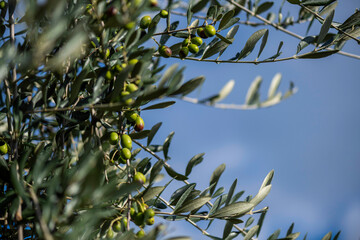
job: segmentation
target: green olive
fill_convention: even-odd
[[[105,58],[107,59],[110,55],[110,50],[108,47],[105,52]]]
[[[0,4],[0,9],[3,9],[7,6],[6,5],[5,1],[1,1]]]
[[[125,29],[128,30],[130,30],[134,28],[135,26],[135,22],[131,21],[133,22],[130,22],[125,25]]]
[[[182,46],[185,47],[187,47],[191,42],[189,38],[188,38],[184,39],[184,41],[182,42]]]
[[[195,37],[191,39],[191,43],[196,44],[194,45],[200,46],[203,42],[202,38],[200,37]]]
[[[121,157],[124,159],[130,159],[131,157],[131,151],[127,148],[122,148],[121,151]]]
[[[119,135],[115,132],[111,132],[110,134],[109,143],[112,145],[116,145],[118,143],[119,139]]]
[[[139,230],[136,234],[136,237],[141,238],[145,236],[145,231],[143,229]]]
[[[133,103],[133,99],[129,98],[125,100],[125,104],[127,105],[131,105]],[[122,93],[121,91],[121,96],[124,97],[130,94],[131,93],[127,91],[123,91]]]
[[[207,37],[211,37],[215,35],[216,33],[215,27],[211,25],[207,25],[204,30],[205,34]]]
[[[134,223],[138,226],[140,226],[144,225],[144,214],[143,212],[139,212],[137,213],[136,214],[134,219]]]
[[[130,136],[126,134],[122,134],[124,135],[121,135],[121,146],[125,148],[131,149],[132,147],[132,140]]]
[[[137,117],[138,117],[138,114],[134,111],[129,111],[125,113],[125,117],[127,118],[129,122],[135,122]]]
[[[159,50],[160,55],[166,58],[167,58],[171,57],[172,53],[172,51],[169,47],[162,45],[164,46],[159,47],[158,52]]]
[[[188,55],[189,49],[188,47],[182,47],[179,52],[179,55],[181,59],[183,59]]]
[[[126,90],[131,93],[132,93],[138,90],[138,86],[134,85],[136,84],[130,83],[132,84],[128,84],[126,87]]]
[[[130,209],[130,215],[132,219],[135,217],[135,210],[132,206]]]
[[[122,225],[120,221],[116,221],[113,225],[112,227],[115,232],[121,232],[122,230]]]
[[[116,64],[114,67],[115,71],[119,73],[123,70],[123,69],[120,64]]]
[[[127,229],[128,221],[126,217],[123,217],[121,220],[122,228],[123,230]]]
[[[146,210],[144,214],[145,214],[145,217],[146,219],[151,218],[155,216],[155,213],[153,209],[150,208],[146,209]]]
[[[141,172],[137,172],[134,176],[134,181],[139,184],[141,184],[141,185],[146,183],[146,178]]]
[[[150,4],[152,7],[156,7],[158,5],[158,1],[156,0],[150,0]]]
[[[114,237],[114,233],[112,229],[110,227],[107,232],[106,236],[108,239],[112,239]]]
[[[197,31],[198,36],[204,39],[208,38],[205,33],[205,32],[204,28],[198,28]]]
[[[144,126],[144,122],[142,118],[139,116],[138,116],[135,121],[135,125],[134,127],[135,131],[139,132],[143,130]]]
[[[129,60],[129,65],[136,65],[138,63],[138,59],[133,59]]]
[[[111,70],[107,70],[106,75],[105,73],[105,78],[109,80],[111,80],[115,77],[114,76]]]
[[[146,218],[145,223],[147,225],[153,225],[155,221],[154,217],[152,217],[147,219]]]
[[[8,152],[8,146],[6,142],[2,140],[0,140],[0,154],[3,155],[7,154]]]
[[[167,18],[168,16],[168,11],[164,10],[161,10],[160,13],[160,17],[163,18]]]
[[[198,46],[194,44],[190,44],[189,47],[188,46],[190,52],[195,54],[199,52],[199,47]]]
[[[149,26],[151,22],[151,17],[149,16],[145,16],[141,18],[139,26],[141,27],[139,28],[146,29],[149,27]]]

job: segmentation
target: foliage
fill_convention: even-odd
[[[167,67],[161,64],[163,58],[179,58],[191,61],[242,63],[258,64],[310,58],[321,58],[336,54],[341,54],[359,59],[359,56],[341,51],[346,41],[359,41],[359,11],[342,23],[333,22],[336,1],[322,0],[284,1],[277,14],[270,12],[274,2],[264,1],[229,0],[225,2],[203,0],[184,2],[169,1],[163,10],[155,0],[103,1],[77,0],[19,1],[1,1],[0,52],[0,118],[1,122],[0,161],[0,202],[1,238],[6,239],[99,239],[103,238],[132,239],[136,238],[155,239],[164,235],[165,227],[155,221],[158,217],[170,221],[185,220],[211,239],[253,238],[258,237],[268,208],[254,210],[270,192],[274,170],[266,176],[257,194],[240,200],[244,192],[236,190],[237,179],[225,193],[225,187],[218,187],[218,182],[225,169],[223,163],[213,172],[208,188],[201,190],[189,180],[192,169],[204,160],[204,153],[198,154],[189,160],[184,174],[178,172],[169,165],[169,150],[174,133],[170,133],[161,145],[151,144],[162,123],[149,127],[141,116],[142,111],[171,107],[176,102],[165,98],[173,98],[220,108],[251,109],[273,106],[296,92],[294,84],[290,83],[289,90],[282,94],[278,90],[282,75],[274,75],[266,100],[260,100],[261,77],[256,78],[249,88],[244,105],[219,104],[232,90],[236,81],[230,80],[217,94],[201,100],[186,96],[202,85],[205,79],[202,75],[183,82],[183,68],[177,64]],[[273,56],[259,60],[270,36],[270,26],[300,39],[295,56],[280,58],[284,42],[280,42]],[[249,36],[241,50],[227,60],[222,60],[224,53],[232,46],[240,24],[263,28]],[[286,29],[290,25],[308,23],[309,29],[316,20],[322,24],[319,35],[302,37]],[[296,22],[292,16],[282,18],[282,7],[289,3],[297,5],[300,11]],[[226,221],[222,236],[214,236],[208,232],[214,221]],[[294,233],[292,224],[283,239],[296,239],[300,233]],[[183,182],[183,186],[177,190],[170,187],[173,181]],[[15,8],[24,10],[24,14],[14,19]],[[198,221],[208,221],[207,229],[199,228]],[[243,60],[250,58],[257,45],[259,49],[254,60]],[[180,21],[171,21],[177,14],[185,28],[179,29]],[[279,229],[268,238],[277,239],[281,233]],[[165,30],[160,32],[157,27],[161,23],[167,24]],[[312,50],[300,54],[308,45],[313,46]],[[136,157],[142,151],[149,155],[143,158]],[[164,199],[164,192],[172,193],[170,199]],[[160,182],[165,174],[170,181]],[[153,17],[142,17],[146,13],[153,13]],[[331,239],[330,232],[322,239]],[[255,214],[260,215],[255,223]],[[330,33],[333,28],[338,33]],[[247,19],[241,22],[239,17]]]

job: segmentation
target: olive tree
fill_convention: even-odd
[[[75,0],[22,1],[0,1],[1,14],[0,39],[0,154],[0,215],[1,239],[149,239],[166,238],[166,227],[158,219],[186,221],[205,236],[214,239],[254,239],[259,236],[268,208],[257,207],[270,192],[274,171],[269,171],[255,196],[243,196],[244,192],[237,190],[237,180],[227,189],[217,184],[226,166],[222,164],[214,170],[207,188],[199,190],[191,178],[192,169],[205,160],[203,153],[195,154],[188,162],[185,172],[181,173],[171,166],[169,150],[174,133],[170,133],[162,144],[154,144],[153,140],[162,123],[148,126],[141,113],[170,107],[178,100],[220,108],[243,110],[273,106],[295,93],[296,89],[291,81],[288,91],[281,93],[278,89],[281,79],[281,74],[274,75],[265,101],[260,99],[261,78],[256,78],[250,86],[244,103],[239,105],[220,103],[233,90],[234,80],[230,81],[216,94],[203,99],[192,98],[190,94],[205,82],[204,75],[184,80],[184,62],[193,61],[240,64],[245,63],[261,64],[302,59],[317,59],[337,54],[359,59],[357,55],[341,50],[347,41],[359,41],[360,12],[357,11],[341,24],[333,20],[337,2],[333,0],[284,0],[279,9],[274,9],[274,2],[257,0],[202,0],[158,2],[154,0]],[[276,29],[300,40],[295,55],[282,56],[283,41],[279,42],[272,56],[265,58],[260,57],[271,37],[268,32]],[[289,30],[289,25],[306,24],[309,28],[314,24],[321,24],[321,30],[317,36],[301,36]],[[245,43],[242,50],[227,58],[223,56],[237,38],[242,38]],[[236,36],[240,25],[257,28],[250,36]],[[283,16],[282,9],[292,4],[299,9],[298,16]],[[293,232],[293,224],[281,239],[296,239],[301,234]],[[164,65],[168,58],[179,59],[179,63],[169,66]],[[223,229],[212,228],[218,220],[225,223]],[[267,239],[278,239],[281,231],[276,231]],[[183,184],[178,190],[172,187],[175,181]],[[208,223],[206,230],[198,225],[199,221]],[[332,239],[329,232],[323,239]],[[251,54],[256,48],[255,61]],[[189,237],[179,237],[174,239],[189,239]]]

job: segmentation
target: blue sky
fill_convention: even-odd
[[[302,60],[256,65],[203,63],[190,61],[169,60],[167,64],[176,63],[186,66],[185,76],[186,80],[199,75],[206,75],[206,81],[200,92],[196,92],[193,97],[205,97],[214,94],[228,81],[233,78],[236,82],[235,89],[223,103],[243,103],[250,83],[258,74],[264,78],[261,93],[265,97],[273,75],[279,72],[284,76],[280,90],[286,90],[290,81],[294,81],[299,90],[293,97],[272,108],[249,111],[223,110],[191,104],[178,100],[174,106],[165,110],[142,112],[147,129],[161,120],[163,124],[153,142],[160,144],[171,131],[175,131],[169,154],[172,158],[169,163],[180,172],[184,172],[188,161],[194,154],[206,152],[204,163],[196,167],[190,178],[190,182],[197,182],[200,189],[207,187],[212,171],[222,163],[226,163],[226,170],[220,182],[228,190],[234,179],[238,179],[238,190],[246,190],[245,195],[256,194],[264,177],[272,169],[276,170],[271,193],[259,207],[270,206],[264,225],[261,240],[280,227],[284,234],[291,223],[295,222],[295,231],[301,231],[303,236],[307,231],[309,239],[319,239],[329,231],[342,231],[341,239],[360,239],[360,147],[360,113],[358,105],[360,98],[359,92],[360,86],[358,71],[360,61],[339,55],[334,55],[327,58],[318,60]],[[294,55],[299,41],[269,27],[270,32],[268,43],[262,55],[264,57],[273,55],[279,42],[284,40],[283,57]],[[232,54],[224,55],[224,59],[232,56],[241,49],[247,39],[256,29],[240,26],[234,45],[229,50]],[[335,21],[342,22],[355,11],[357,1],[340,1],[335,13]],[[192,235],[194,239],[206,239],[198,231],[187,223],[169,224],[169,230],[176,233]],[[343,50],[360,54],[360,46],[349,40]],[[304,36],[306,27],[293,27],[289,29]],[[309,34],[319,33],[320,25],[314,25]],[[209,231],[221,237],[222,232],[215,228]],[[248,60],[255,59],[258,46]],[[304,52],[312,50],[308,47]],[[290,7],[287,3],[284,8]]]

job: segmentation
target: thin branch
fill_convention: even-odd
[[[332,23],[331,22],[331,27],[335,28],[337,30],[350,38],[354,40],[359,44],[360,44],[360,40],[344,31],[338,27],[336,26]],[[321,20],[322,21],[324,21],[324,18],[322,17],[317,13],[311,9],[306,6],[302,4],[299,4],[299,5],[312,14],[317,18]]]
[[[44,239],[47,240],[54,240],[54,239],[51,234],[48,228],[48,227],[44,221],[42,217],[42,214],[40,208],[39,201],[35,193],[31,187],[29,189],[30,197],[32,198],[35,208],[35,212],[39,221],[40,227],[44,235]]]

